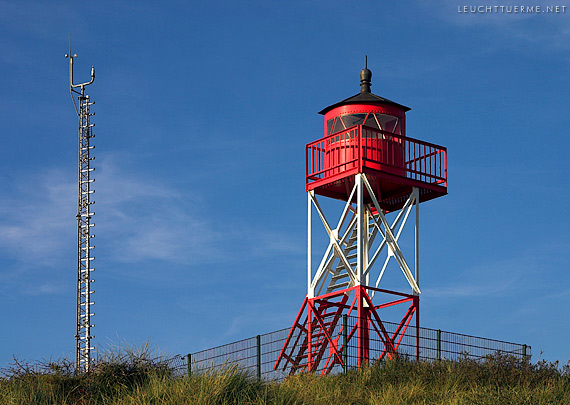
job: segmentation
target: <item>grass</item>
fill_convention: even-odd
[[[165,362],[145,345],[140,349],[116,347],[100,356],[91,373],[84,375],[74,375],[73,364],[65,360],[47,361],[31,365],[15,361],[11,366],[3,370],[0,380],[0,404],[227,404],[440,404],[570,404],[570,364],[560,368],[558,363],[540,362],[535,364],[508,356],[496,355],[481,361],[465,359],[455,362],[415,362],[404,359],[390,361],[342,374],[323,377],[304,375],[290,377],[281,382],[261,382],[234,366],[229,366],[222,370],[177,379]]]

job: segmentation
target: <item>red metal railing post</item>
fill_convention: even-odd
[[[444,175],[445,181],[445,187],[447,187],[447,150],[445,153],[445,177]]]
[[[308,185],[309,181],[309,150],[310,146],[308,145],[307,144],[305,149],[306,173],[306,185]]]

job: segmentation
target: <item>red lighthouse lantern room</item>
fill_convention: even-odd
[[[358,150],[358,132],[363,130],[364,148],[364,158],[369,168],[402,176],[405,175],[404,166],[404,148],[400,138],[386,137],[385,134],[394,134],[400,136],[405,136],[405,114],[409,108],[370,93],[370,87],[371,71],[365,68],[361,73],[361,93],[326,108],[319,113],[325,115],[325,136],[330,136],[326,143],[324,167],[328,169],[325,177],[329,178],[337,174],[346,174],[347,170],[358,169],[358,162],[355,158]]]
[[[401,355],[421,357],[419,327],[419,203],[447,194],[447,152],[444,147],[408,137],[406,133],[406,114],[410,108],[371,93],[371,72],[366,65],[360,74],[360,93],[323,109],[320,114],[324,115],[324,137],[306,145],[307,229],[307,293],[274,367],[288,374],[300,372],[319,372],[323,374]],[[330,242],[321,257],[313,263],[313,215],[315,211]],[[395,262],[396,277],[402,277],[403,289],[383,289],[390,262]],[[344,201],[344,209],[332,215],[321,208],[320,197]],[[407,222],[413,222],[413,247],[401,247],[400,238]],[[388,309],[401,308],[399,317],[389,323],[385,315]]]

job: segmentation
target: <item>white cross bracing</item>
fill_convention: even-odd
[[[91,294],[95,292],[91,290],[91,274],[94,270],[91,266],[91,262],[94,258],[91,251],[94,247],[91,240],[94,236],[90,231],[93,226],[92,217],[95,213],[90,210],[93,203],[91,196],[94,192],[91,185],[94,181],[91,174],[94,169],[89,163],[95,158],[90,155],[90,151],[95,147],[90,144],[90,140],[94,137],[92,130],[94,124],[90,124],[90,117],[94,114],[90,113],[91,102],[88,95],[81,94],[79,98],[79,181],[77,222],[78,220],[77,237],[78,246],[77,261],[77,313],[76,354],[76,369],[80,372],[89,372],[91,360],[91,340],[95,337],[91,335],[91,319],[92,315],[91,310],[92,303]]]
[[[390,225],[365,174],[360,173],[355,175],[355,184],[345,205],[336,227],[332,228],[323,211],[313,190],[308,192],[308,254],[307,258],[308,280],[308,297],[311,298],[357,285],[369,286],[378,288],[391,258],[394,258],[412,290],[413,294],[417,295],[421,293],[419,286],[419,190],[415,187]],[[312,210],[315,209],[329,238],[328,246],[314,274],[312,267]],[[413,273],[402,251],[398,242],[410,214],[415,207],[415,238],[414,273]],[[386,247],[387,253],[383,265],[372,284],[370,282],[373,266]],[[364,194],[365,189],[373,203],[364,204]],[[381,238],[380,243],[372,250],[374,242],[377,238]],[[371,299],[376,291],[370,290]],[[356,195],[356,204],[352,202]]]

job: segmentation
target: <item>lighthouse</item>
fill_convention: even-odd
[[[406,114],[411,108],[372,93],[372,73],[366,66],[360,73],[360,92],[319,111],[324,117],[324,136],[306,145],[307,239],[307,293],[273,368],[291,374],[302,372],[317,372],[322,374],[405,355],[420,358],[419,304],[421,295],[419,265],[419,211],[421,203],[447,194],[447,151],[445,147],[408,137],[406,133]],[[313,250],[313,241],[317,232],[324,232],[328,245],[322,254]],[[391,278],[400,277],[402,281],[397,289],[384,288],[384,282],[392,271]],[[409,227],[413,236],[411,246],[402,247],[401,233]],[[325,198],[341,201],[337,212],[323,209]],[[388,319],[388,315],[398,314],[396,319]]]

